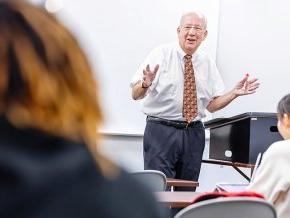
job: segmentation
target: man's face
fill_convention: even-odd
[[[207,31],[204,26],[205,25],[203,19],[194,14],[192,14],[184,17],[181,21],[180,25],[177,30],[179,41],[180,46],[186,54],[191,54],[191,55],[195,52],[207,35]]]

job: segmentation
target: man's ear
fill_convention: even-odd
[[[180,25],[177,29],[177,32],[179,35],[180,31]]]
[[[205,40],[208,34],[208,31],[206,29],[203,35],[203,40]]]

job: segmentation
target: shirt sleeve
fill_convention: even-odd
[[[275,203],[275,201],[278,197],[280,193],[286,191],[289,187],[288,181],[290,181],[288,170],[289,166],[289,161],[284,152],[281,146],[280,146],[275,143],[274,142],[264,154],[260,165],[254,178],[252,183],[248,187],[247,189],[253,191],[263,194],[267,199],[273,203]]]
[[[225,88],[224,83],[216,65],[215,61],[207,55],[208,56],[205,56],[206,61],[206,65],[208,73],[206,80],[207,80],[206,90],[206,98],[204,99],[204,103],[205,107],[216,97],[220,96],[224,94],[224,90]]]
[[[211,99],[212,99],[219,96],[224,94],[225,86],[222,78],[217,67],[215,62],[211,59],[210,58],[210,63],[211,81],[211,88],[212,86],[211,93]]]

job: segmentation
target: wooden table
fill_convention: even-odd
[[[209,159],[205,160],[202,160],[203,163],[215,164],[222,165],[231,166],[241,175],[248,181],[250,181],[250,179],[244,172],[239,169],[239,167],[250,168],[251,168],[251,175],[252,175],[254,167],[254,164],[248,164],[236,162],[225,161],[221,160]]]
[[[177,179],[172,178],[168,178],[166,179],[167,185],[167,186],[172,187],[198,187],[199,185],[200,184],[196,181],[187,180]]]
[[[192,201],[201,193],[195,192],[185,192],[179,191],[181,192],[175,191],[177,192],[155,192],[155,196],[156,196],[158,201],[168,207],[173,208],[183,208],[188,206],[192,204]]]

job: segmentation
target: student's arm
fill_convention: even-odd
[[[264,153],[262,161],[259,167],[253,180],[248,187],[247,190],[254,191],[264,195],[266,199],[273,203],[276,201],[280,194],[283,194],[283,191],[289,189],[289,182],[290,177],[288,172],[289,170],[289,161],[287,156],[287,152],[284,152],[278,144],[275,143]]]

